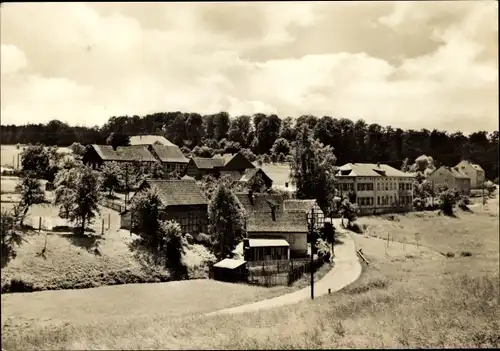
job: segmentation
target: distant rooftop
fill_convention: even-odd
[[[175,145],[167,139],[165,137],[157,135],[138,135],[134,136],[130,136],[130,145],[151,145],[156,143],[160,143],[162,145]]]
[[[360,163],[348,163],[338,168],[337,177],[348,176],[380,177],[384,176],[391,177],[410,177],[414,176],[410,173],[406,173],[399,170],[386,164]]]

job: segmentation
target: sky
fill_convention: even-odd
[[[404,128],[458,130],[465,132],[498,130],[498,6],[496,1],[423,2],[378,2],[134,3],[1,3],[1,124],[45,123],[55,118],[73,125],[102,125],[113,115],[143,115],[156,112],[179,111],[206,114],[226,111],[232,115],[268,113],[294,117],[307,114],[355,119],[362,118],[367,122]]]

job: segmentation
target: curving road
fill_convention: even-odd
[[[327,294],[330,288],[332,293],[338,291],[357,280],[361,273],[361,265],[356,253],[356,246],[354,240],[350,234],[346,233],[342,238],[343,244],[335,247],[335,256],[334,260],[335,264],[331,271],[326,274],[321,280],[315,282],[314,291],[314,298]],[[285,305],[296,303],[300,301],[310,299],[310,286],[295,292],[264,300],[249,304],[238,306],[217,311],[206,314],[208,316],[224,314],[232,314],[250,312],[266,309],[269,309]],[[336,229],[341,233],[345,233],[345,229],[340,228]]]

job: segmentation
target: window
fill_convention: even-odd
[[[367,186],[367,190],[373,191],[374,189],[374,184],[372,183],[368,183]]]
[[[369,205],[372,206],[373,206],[374,202],[374,198],[372,197],[370,197],[369,200]]]
[[[389,184],[387,183],[385,183],[385,190],[388,191],[389,189]]]
[[[380,203],[380,198],[381,197],[377,196],[377,205],[380,206],[381,202]]]
[[[380,191],[381,190],[380,183],[377,183],[377,191]]]

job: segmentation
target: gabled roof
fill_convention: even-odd
[[[194,157],[191,159],[198,169],[212,169],[222,167],[224,164],[224,160],[221,158],[208,158]]]
[[[155,180],[147,179],[141,184],[141,188],[145,185],[158,190],[160,200],[164,206],[198,205],[204,205],[208,204],[208,200],[199,185],[193,180],[188,180],[184,179],[180,180]]]
[[[412,174],[403,172],[395,168],[385,164],[359,163],[348,163],[338,168],[336,176],[340,177],[345,176],[354,176],[375,177],[379,177],[383,176],[390,177],[412,177]]]
[[[260,165],[256,162],[254,162],[254,165],[261,168],[273,182],[273,185],[280,188],[285,188],[286,183],[288,183],[288,188],[292,188],[291,169],[289,163],[264,164]]]
[[[234,158],[236,154],[226,153],[221,155],[219,154],[213,156],[213,159],[222,159],[222,165],[219,167],[222,167],[226,165]]]
[[[442,166],[441,167],[433,171],[429,176],[436,174],[439,171],[444,171],[450,174],[455,178],[460,179],[470,179],[468,176],[457,168],[456,167]]]
[[[288,247],[290,246],[288,242],[286,240],[282,239],[248,239],[249,247]]]
[[[157,142],[163,145],[175,145],[167,139],[165,137],[157,135],[137,135],[135,136],[131,136],[130,139],[130,145],[151,145]]]
[[[285,233],[303,233],[308,231],[308,223],[306,214],[299,211],[287,211],[283,212],[275,212],[275,220],[273,220],[272,212],[255,212],[247,218],[247,232],[250,233],[254,232]]]
[[[248,182],[252,180],[254,176],[258,173],[261,173],[265,181],[267,180],[272,182],[272,179],[260,168],[250,168],[245,170],[239,181],[244,182]]]
[[[300,211],[306,213],[310,213],[312,208],[316,206],[317,204],[316,200],[312,199],[311,200],[307,199],[286,199],[288,200],[284,200],[284,210],[287,211]]]
[[[470,165],[474,170],[479,171],[484,171],[484,170],[480,165],[476,164],[473,163],[467,160],[462,160],[460,163],[455,166],[455,167],[459,167],[458,166],[465,163],[466,164]]]
[[[460,179],[470,179],[468,176],[457,168],[455,167],[448,167],[447,169],[451,172],[454,177]]]
[[[270,212],[271,208],[270,203],[277,205],[276,210],[278,212],[283,212],[283,203],[284,197],[280,195],[268,194],[253,194],[253,205],[251,202],[249,193],[235,193],[236,196],[245,209],[246,213],[250,215],[253,212]]]
[[[156,154],[162,163],[163,162],[188,163],[189,159],[185,157],[179,147],[175,145],[159,145],[155,144],[150,146]]]
[[[124,146],[119,146],[115,151],[111,145],[103,145],[91,144],[91,146],[96,152],[103,161],[126,161],[131,162],[135,161],[150,162],[155,162],[156,160],[152,154],[148,151],[147,146],[142,145]]]

